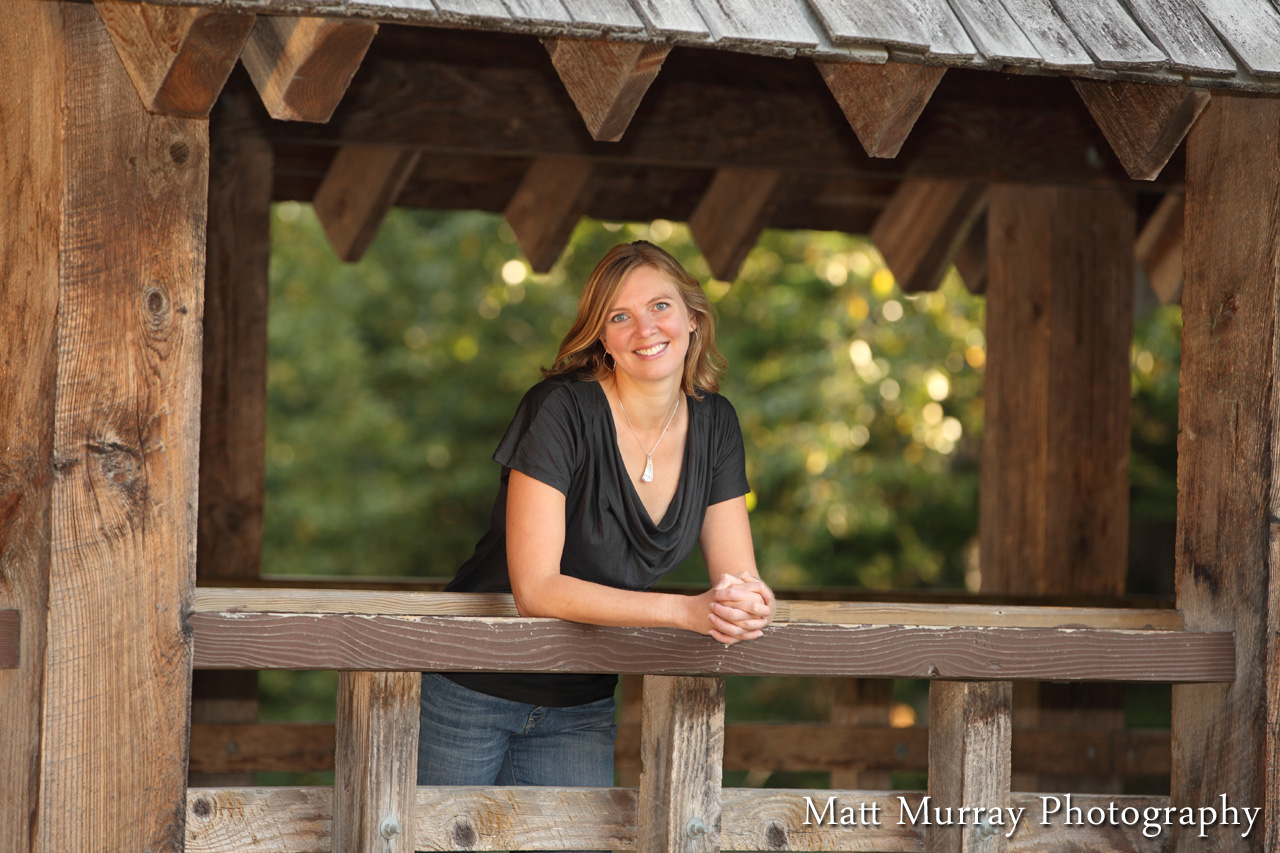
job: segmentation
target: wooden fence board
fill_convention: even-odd
[[[761,639],[726,647],[706,637],[673,629],[612,628],[549,620],[374,616],[341,614],[194,613],[187,622],[195,634],[197,668],[382,670],[658,673],[672,675],[787,674],[832,676],[1091,681],[1225,681],[1235,677],[1232,634],[1086,629],[983,628],[793,624],[771,627]]]
[[[929,719],[930,723],[928,795],[937,808],[958,809],[965,807],[1004,810],[1010,805],[1011,733],[1012,684],[1008,682],[988,682],[976,683],[933,681],[929,693]],[[998,853],[1004,849],[1004,829],[991,825],[980,827],[960,821],[956,824],[931,826],[925,831],[927,853]]]

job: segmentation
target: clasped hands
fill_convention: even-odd
[[[722,575],[714,587],[702,596],[708,599],[708,620],[710,624],[709,634],[718,641],[727,645],[760,637],[764,628],[773,620],[776,605],[773,592],[762,580],[746,571],[735,575],[729,574]]]

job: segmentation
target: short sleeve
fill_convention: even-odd
[[[576,400],[562,382],[545,381],[531,388],[522,400],[509,427],[492,458],[505,467],[516,470],[550,486],[567,495],[575,473],[581,465],[583,417]]]
[[[730,402],[716,394],[713,399],[711,432],[712,466],[712,480],[708,506],[748,494],[750,489],[745,470],[745,453],[743,439],[736,412]]]

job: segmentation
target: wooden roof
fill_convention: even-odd
[[[979,68],[1258,91],[1280,91],[1280,10],[1266,0],[707,0],[180,0],[180,5],[249,11],[271,15],[318,15],[559,36],[712,47],[741,52],[877,63],[889,60],[942,66]]]

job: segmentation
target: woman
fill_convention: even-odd
[[[732,405],[715,393],[719,369],[710,306],[699,284],[669,253],[641,240],[612,248],[593,272],[580,299],[577,318],[545,379],[527,393],[493,457],[504,467],[488,531],[447,589],[465,591],[512,591],[520,614],[603,625],[683,628],[730,644],[758,637],[774,615],[774,595],[757,576],[745,501],[748,489],[740,429]],[[615,676],[590,674],[447,674],[424,675],[417,782],[424,785],[612,785]],[[712,587],[697,597],[646,591],[686,558],[696,542],[702,548]]]

